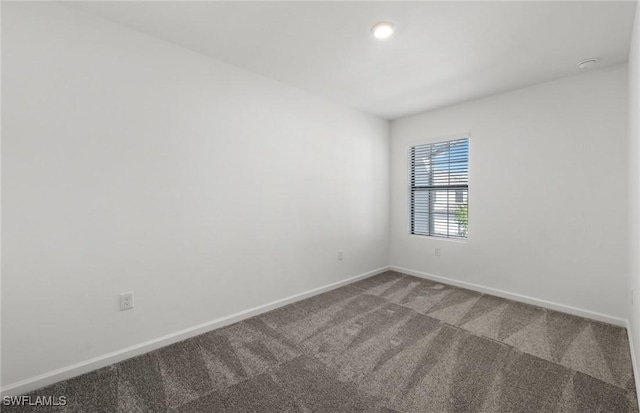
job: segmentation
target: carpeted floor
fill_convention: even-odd
[[[94,412],[456,412],[612,412],[638,412],[626,331],[621,328],[392,272],[387,272],[194,338],[40,390],[32,395],[65,395],[69,403],[65,408],[5,408],[3,412],[25,411]]]

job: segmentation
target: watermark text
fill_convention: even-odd
[[[5,406],[65,406],[67,402],[66,396],[37,396],[24,395],[20,396],[2,396],[2,404]]]

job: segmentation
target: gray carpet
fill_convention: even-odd
[[[573,412],[638,412],[626,329],[392,272],[387,272],[223,328],[40,390],[31,395],[66,395],[68,406],[55,408],[3,408],[8,412],[219,412]]]

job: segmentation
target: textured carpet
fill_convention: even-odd
[[[40,390],[31,395],[66,395],[67,407],[4,407],[7,412],[218,412],[573,412],[638,412],[626,331],[622,328],[392,272],[387,272],[223,328]]]

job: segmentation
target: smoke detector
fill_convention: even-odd
[[[577,67],[582,70],[587,69],[593,66],[599,59],[597,58],[590,58],[580,61],[581,62],[577,63]]]

